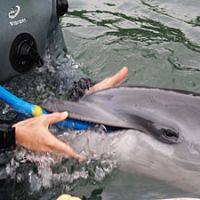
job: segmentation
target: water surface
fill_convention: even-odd
[[[197,0],[189,1],[171,0],[167,1],[157,0],[138,0],[132,1],[128,0],[122,1],[103,0],[90,2],[85,0],[70,1],[71,7],[70,14],[63,19],[63,29],[65,38],[70,54],[96,79],[100,79],[117,71],[120,67],[125,65],[129,67],[130,72],[127,84],[149,85],[154,86],[178,88],[199,91],[199,63],[200,59],[199,55],[200,49],[200,14],[199,10],[200,2]]]

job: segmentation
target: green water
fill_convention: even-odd
[[[200,83],[200,59],[199,55],[200,51],[200,10],[199,12],[200,1],[196,0],[189,1],[185,0],[171,0],[167,1],[161,0],[134,0],[118,1],[106,0],[98,1],[76,0],[70,2],[70,13],[63,19],[62,23],[65,39],[69,52],[75,58],[76,62],[81,63],[82,68],[89,72],[94,79],[101,79],[116,72],[122,66],[128,66],[129,70],[128,84],[154,86],[175,88],[199,91]]]

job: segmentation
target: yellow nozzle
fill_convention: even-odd
[[[42,114],[43,112],[42,113],[42,108],[40,106],[36,105],[33,107],[32,114],[34,116],[38,116]]]
[[[77,197],[73,197],[69,195],[63,194],[65,195],[61,195],[61,196],[56,199],[58,200],[81,200],[81,199]]]

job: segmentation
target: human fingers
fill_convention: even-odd
[[[123,67],[121,70],[114,75],[105,79],[100,82],[96,84],[92,87],[88,90],[90,91],[86,91],[86,95],[87,94],[101,90],[113,87],[120,84],[126,77],[128,74],[128,69],[127,67]]]
[[[80,161],[84,160],[85,158],[81,155],[77,153],[68,145],[58,139],[49,132],[48,133],[52,135],[51,142],[49,137],[49,140],[48,145],[49,151],[54,152],[58,152],[56,153],[62,154],[66,156],[74,158]]]
[[[128,74],[128,68],[127,67],[123,67],[121,70],[114,75],[109,78],[110,80],[110,85],[111,87],[117,85],[118,84],[125,79]]]
[[[46,125],[48,125],[56,123],[60,121],[61,121],[65,120],[68,116],[68,113],[67,112],[63,112],[61,113],[55,112],[57,113],[53,113],[46,115],[45,116],[45,121]]]

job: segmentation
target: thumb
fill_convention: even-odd
[[[127,77],[128,73],[128,69],[127,67],[123,67],[121,70],[114,75],[107,78],[96,84],[92,87],[86,92],[87,94],[97,91],[104,89],[110,88],[118,85]]]
[[[45,120],[47,125],[53,124],[58,122],[61,121],[65,120],[68,116],[68,112],[64,112],[60,113],[56,112],[57,113],[53,113],[46,115],[45,116],[46,119]]]
[[[109,79],[110,83],[110,86],[114,86],[118,84],[125,79],[125,78],[128,74],[128,68],[127,67],[123,67],[121,70],[111,77],[109,77],[110,81]]]

